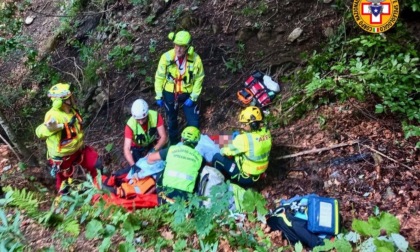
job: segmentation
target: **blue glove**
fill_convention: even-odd
[[[142,169],[135,164],[131,166],[130,171],[129,173],[133,174],[137,173]]]
[[[159,107],[163,107],[164,103],[162,99],[160,99],[156,101],[156,103]]]
[[[232,134],[232,139],[234,139],[241,133],[238,131],[234,131]]]
[[[56,174],[58,173],[59,169],[57,166],[58,165],[53,165],[51,170],[50,171],[50,175],[54,178],[56,178]]]
[[[184,103],[185,106],[189,107],[193,106],[194,103],[189,97]]]

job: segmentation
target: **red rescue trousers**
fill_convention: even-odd
[[[56,190],[60,190],[61,183],[72,175],[72,165],[79,165],[89,172],[93,179],[96,179],[97,173],[97,168],[102,165],[100,160],[98,160],[99,156],[95,149],[89,146],[85,146],[85,147],[79,150],[72,155],[63,157],[59,172],[56,175]],[[54,164],[54,159],[47,160],[51,166]]]

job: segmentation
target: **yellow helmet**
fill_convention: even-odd
[[[254,106],[250,106],[241,111],[241,112],[239,116],[239,122],[244,123],[261,122],[263,118],[261,110],[258,107]]]
[[[185,31],[180,31],[175,34],[174,32],[169,33],[168,38],[174,42],[174,44],[181,46],[189,46],[191,42],[191,36],[189,32]]]
[[[53,100],[58,99],[56,98],[62,99],[64,100],[69,98],[72,94],[70,90],[70,85],[65,83],[59,83],[53,86],[52,86],[48,92],[48,97],[49,97]]]
[[[193,126],[187,126],[182,132],[181,136],[184,142],[184,143],[191,144],[195,146],[198,142],[200,139],[200,130],[197,128]]]

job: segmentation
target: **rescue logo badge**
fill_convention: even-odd
[[[354,0],[353,3],[352,10],[353,16],[357,24],[364,30],[371,33],[381,33],[386,31],[393,27],[396,22],[398,18],[399,12],[399,5],[398,0]]]

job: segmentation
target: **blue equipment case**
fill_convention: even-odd
[[[321,197],[314,195],[310,195],[308,198],[308,230],[314,233],[319,233],[335,235],[339,234],[339,211],[338,200],[331,198]]]

